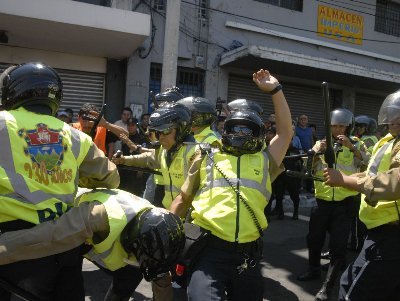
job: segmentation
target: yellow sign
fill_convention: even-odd
[[[317,28],[319,37],[321,36],[341,41],[360,45],[362,44],[363,32],[364,21],[363,16],[326,6],[320,5],[318,7],[318,24]]]

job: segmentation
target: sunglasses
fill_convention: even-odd
[[[160,134],[164,135],[168,135],[171,134],[171,133],[174,128],[175,127],[173,127],[163,130],[158,131],[158,130],[151,129],[148,131],[153,132],[154,132],[156,136],[159,136]]]
[[[233,126],[230,130],[230,134],[236,134],[251,135],[253,134],[253,130],[245,126]]]

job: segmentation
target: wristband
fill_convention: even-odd
[[[270,95],[274,95],[281,90],[282,90],[282,85],[280,84],[278,84],[273,90],[269,92]]]
[[[136,145],[136,151],[139,152],[141,152],[139,151],[143,148],[142,147],[141,145]]]

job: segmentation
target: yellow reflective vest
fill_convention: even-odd
[[[133,254],[128,254],[121,245],[120,238],[121,233],[129,221],[131,221],[138,213],[147,208],[153,208],[154,206],[146,200],[136,197],[129,193],[121,190],[103,190],[99,189],[84,193],[77,198],[76,202],[80,204],[83,202],[90,202],[97,201],[103,204],[107,212],[109,227],[109,233],[106,239],[96,245],[91,239],[87,241],[94,247],[84,256],[95,262],[101,266],[111,271],[114,271],[127,265],[127,260],[136,262],[136,259]]]
[[[396,207],[396,202],[400,211],[400,200],[392,201],[378,202],[374,208],[365,202],[365,195],[362,195],[359,216],[361,221],[365,224],[368,229],[374,228],[378,226],[399,220],[398,213]],[[379,141],[373,151],[373,155],[368,166],[366,173],[371,176],[375,175],[379,172],[383,172],[389,170],[391,163],[392,150],[395,140],[393,136],[387,135]]]
[[[226,241],[244,243],[253,241],[259,238],[260,234],[256,226],[250,213],[237,194],[230,185],[227,180],[237,189],[252,209],[262,229],[267,228],[267,222],[264,213],[264,209],[271,195],[271,184],[269,174],[269,163],[267,154],[264,152],[259,152],[255,154],[246,154],[238,157],[222,152],[216,152],[205,156],[202,162],[200,170],[200,184],[199,189],[192,203],[194,209],[192,213],[193,223],[211,231],[212,234]]]
[[[214,131],[208,127],[207,127],[203,129],[203,130],[196,134],[194,134],[194,139],[195,137],[196,142],[210,144],[210,145],[214,144],[214,146],[219,146],[222,144],[221,143]]]
[[[363,135],[361,138],[361,139],[367,147],[369,152],[372,153],[374,147],[377,143],[378,142],[378,138],[374,135]]]
[[[348,197],[353,196],[359,194],[356,191],[341,187],[331,187],[323,182],[319,181],[314,181],[315,193],[316,198],[321,199],[327,201],[341,201]],[[350,149],[346,147],[342,147],[342,150],[338,154],[336,158],[336,162],[333,167],[347,175],[353,174],[359,171],[359,169],[354,163],[354,153],[350,151]],[[320,164],[315,173],[316,177],[317,176],[323,177],[323,170],[327,165],[324,160],[321,155],[322,164]],[[359,140],[355,140],[357,141],[355,145],[356,149],[360,149],[360,145]]]
[[[0,223],[15,220],[21,220],[36,224],[55,219],[64,213],[73,203],[79,179],[78,169],[90,149],[92,141],[89,136],[77,130],[73,129],[67,124],[54,117],[33,113],[21,108],[14,110],[0,112],[0,143],[1,147],[0,166]]]
[[[165,194],[162,202],[165,209],[169,209],[172,202],[181,191],[181,188],[184,182],[187,177],[190,164],[190,160],[194,153],[196,149],[196,144],[183,144],[175,154],[170,165],[168,166],[166,158],[167,158],[167,151],[164,149],[161,150],[161,154],[160,158],[161,162],[161,170],[163,177],[165,192]]]

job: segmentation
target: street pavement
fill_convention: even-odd
[[[308,282],[300,282],[296,280],[296,276],[304,272],[307,268],[307,262],[308,255],[305,238],[308,231],[308,224],[310,212],[310,208],[315,204],[315,198],[310,194],[302,194],[301,198],[299,214],[299,220],[291,220],[292,204],[289,197],[284,200],[285,216],[285,220],[279,220],[272,216],[269,226],[265,231],[264,236],[264,255],[262,272],[264,279],[264,300],[273,301],[312,301],[321,286],[325,273],[324,271],[321,279]],[[108,275],[89,262],[85,260],[83,272],[85,281],[86,293],[86,300],[102,301],[105,294],[111,281]],[[143,280],[130,300],[140,301],[151,300],[152,294],[150,284]],[[331,300],[337,300],[337,294],[338,286],[336,286]],[[354,257],[354,254],[349,254],[349,257]],[[183,300],[178,296],[177,301]],[[179,295],[184,292],[178,290]],[[329,261],[323,260],[322,263],[326,263]]]

